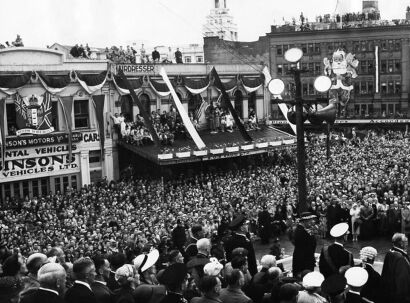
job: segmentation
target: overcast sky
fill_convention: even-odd
[[[174,46],[192,43],[202,43],[202,27],[205,22],[206,17],[214,6],[214,0],[62,0],[6,0],[1,3],[2,15],[0,19],[0,43],[13,41],[18,33],[26,46],[44,47],[55,42],[70,45],[80,43],[84,44],[88,42],[90,46],[101,47],[116,45],[126,45],[135,42],[138,48],[142,42],[150,46],[157,45]],[[238,26],[239,41],[254,41],[269,32],[272,24],[282,22],[283,18],[290,21],[292,17],[298,18],[302,11],[307,18],[313,20],[316,15],[329,13],[334,14],[338,1],[341,9],[356,12],[361,10],[361,0],[227,0],[227,5]],[[379,0],[379,8],[383,19],[404,19],[406,7],[410,4],[410,0]]]

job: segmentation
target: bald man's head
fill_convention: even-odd
[[[65,270],[63,266],[57,263],[47,263],[40,268],[38,272],[38,276],[37,277],[41,287],[52,289],[58,291],[61,295],[65,289],[66,278],[66,274]]]

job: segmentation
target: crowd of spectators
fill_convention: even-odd
[[[85,47],[81,43],[80,45],[76,44],[70,49],[70,55],[74,58],[83,58],[90,59],[91,54],[91,50],[87,43]]]
[[[231,291],[252,297],[252,284],[244,253],[239,252],[239,258],[231,260],[232,272],[223,274],[227,267],[223,249],[224,240],[229,234],[230,222],[241,213],[250,221],[249,234],[251,238],[260,232],[260,212],[268,212],[269,231],[276,237],[298,219],[296,208],[297,192],[297,173],[293,148],[288,148],[255,158],[249,166],[244,165],[231,170],[209,170],[190,175],[174,176],[168,180],[133,175],[116,182],[103,181],[76,189],[68,188],[66,192],[24,199],[6,199],[0,212],[0,263],[2,267],[0,281],[0,295],[11,300],[1,302],[15,302],[22,290],[38,284],[36,273],[39,267],[23,260],[35,253],[45,254],[53,263],[58,259],[67,274],[67,282],[70,287],[75,279],[92,284],[95,277],[106,283],[111,290],[129,288],[137,290],[143,285],[165,284],[169,292],[181,292],[186,299],[203,295],[229,302],[219,289],[226,286],[225,292]],[[392,234],[398,231],[410,232],[409,158],[408,139],[406,133],[389,131],[382,134],[370,132],[361,139],[353,134],[352,140],[340,136],[332,144],[330,161],[326,161],[326,149],[319,136],[311,136],[307,148],[307,178],[309,211],[318,215],[319,233],[326,237],[330,227],[340,222],[349,222],[353,235],[363,239]],[[180,260],[188,258],[181,249],[191,236],[204,241],[197,241],[197,249],[207,258],[211,256],[218,258],[211,263],[198,278],[193,270],[184,290],[161,279],[160,272],[168,276],[167,267],[173,269]],[[287,281],[274,261],[268,262],[260,263],[267,266],[268,278],[275,282],[276,287],[263,291],[269,293],[267,302],[279,302],[278,298],[286,292],[279,286]],[[265,257],[271,260],[280,259],[283,253],[273,245],[272,256]],[[104,260],[110,260],[112,273],[104,277],[101,267],[109,264]],[[84,280],[84,270],[96,267],[92,279]],[[146,302],[132,292],[136,297],[125,302]],[[141,260],[155,260],[148,266],[143,266]],[[122,291],[116,291],[114,297],[116,301]],[[170,275],[175,279],[176,267]],[[24,283],[30,276],[33,283]],[[292,293],[297,295],[298,289],[292,289]],[[93,257],[93,263],[85,257]],[[202,302],[192,298],[192,302]]]
[[[113,46],[110,48],[106,47],[105,51],[107,58],[108,59],[115,63],[128,63],[135,64],[136,62],[136,56],[137,52],[134,48],[127,45],[127,48],[125,49],[121,46],[118,48],[117,46]]]
[[[185,127],[179,114],[174,106],[171,106],[170,111],[164,111],[161,113],[160,109],[151,112],[151,121],[160,141],[163,146],[172,146],[175,139],[185,140],[191,138]],[[145,124],[144,118],[138,113],[134,122],[123,120],[118,128],[122,138],[125,142],[139,146],[149,144],[153,142],[152,136]],[[197,120],[193,118],[193,114],[189,112],[189,116],[194,127],[198,128],[198,124]]]

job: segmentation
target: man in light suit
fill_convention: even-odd
[[[63,296],[65,290],[66,278],[66,273],[64,269],[60,264],[56,263],[49,263],[44,265],[39,269],[38,274],[38,280],[41,286],[36,290],[29,293],[20,300],[20,303],[64,303]]]

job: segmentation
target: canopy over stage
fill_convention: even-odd
[[[269,126],[263,126],[258,130],[253,130],[247,131],[254,141],[250,142],[245,142],[239,131],[229,132],[220,132],[216,134],[212,134],[208,131],[199,132],[200,136],[206,145],[206,149],[198,150],[192,140],[177,139],[172,146],[165,146],[158,147],[153,144],[151,145],[138,146],[127,143],[123,141],[118,141],[118,144],[132,152],[157,164],[162,165],[169,165],[183,163],[205,161],[245,156],[249,155],[265,153],[291,145],[295,145],[296,141],[294,136]]]

